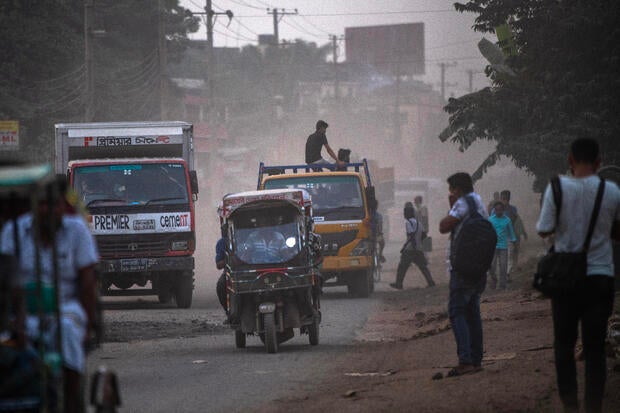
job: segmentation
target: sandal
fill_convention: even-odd
[[[447,377],[453,377],[460,376],[477,372],[478,371],[473,365],[469,364],[459,364],[458,366],[453,368],[447,373]]]

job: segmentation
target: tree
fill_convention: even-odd
[[[31,160],[40,161],[49,160],[53,146],[52,129],[54,123],[80,121],[84,112],[86,86],[84,56],[84,0],[44,1],[4,0],[0,4],[0,118],[20,121],[20,136],[24,151]],[[157,0],[129,0],[121,2],[110,0],[96,0],[94,12],[94,29],[106,29],[106,38],[95,39],[97,120],[136,120],[155,116],[147,110],[158,106],[157,84],[153,82],[158,66],[157,45],[158,41],[157,20],[158,15]],[[164,0],[167,40],[170,61],[180,55],[187,40],[187,33],[198,30],[198,21],[179,6],[179,0]]]
[[[450,140],[459,144],[462,151],[478,140],[496,141],[496,151],[487,158],[474,174],[477,179],[502,156],[512,159],[517,166],[535,174],[534,189],[541,191],[551,175],[566,171],[566,155],[569,142],[579,136],[595,137],[600,143],[605,162],[611,164],[620,163],[620,146],[617,139],[620,132],[620,77],[620,32],[617,23],[620,19],[620,3],[613,0],[588,1],[584,0],[472,0],[465,3],[455,3],[456,11],[478,13],[473,30],[484,33],[494,33],[497,28],[508,23],[511,30],[515,54],[507,56],[507,63],[517,75],[511,77],[488,65],[485,72],[492,81],[492,86],[462,97],[450,99],[444,110],[450,114],[449,125],[439,136],[442,141]]]

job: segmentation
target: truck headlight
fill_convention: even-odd
[[[181,251],[188,250],[189,248],[189,243],[186,239],[182,241],[172,241],[171,246],[171,250],[174,251]]]
[[[351,252],[349,255],[352,256],[365,256],[370,255],[371,247],[372,245],[369,239],[362,239]]]

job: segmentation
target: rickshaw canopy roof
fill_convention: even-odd
[[[32,191],[32,187],[45,185],[54,180],[54,176],[51,165],[47,164],[39,164],[37,165],[22,165],[0,166],[0,195],[16,192],[26,193]]]
[[[311,206],[311,198],[308,192],[302,189],[271,189],[269,190],[260,190],[234,193],[224,196],[220,213],[222,217],[227,218],[237,209],[247,204],[259,201],[267,201],[271,200],[288,202],[298,208],[303,208]]]

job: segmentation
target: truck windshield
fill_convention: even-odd
[[[265,189],[285,188],[300,189],[305,189],[311,195],[315,221],[326,220],[340,220],[363,219],[365,216],[365,212],[359,179],[354,176],[301,176],[287,178],[266,180],[265,185]]]
[[[122,164],[98,165],[78,167],[74,169],[73,188],[81,198],[86,206],[119,205],[138,205],[177,204],[188,203],[188,194],[187,183],[184,165],[179,163],[146,163],[142,164]]]
[[[231,232],[234,246],[233,250],[237,257],[248,264],[266,264],[283,263],[292,259],[301,251],[300,226],[297,215],[291,212],[290,208],[272,208],[268,210],[264,209],[256,210],[238,211],[232,220]]]

